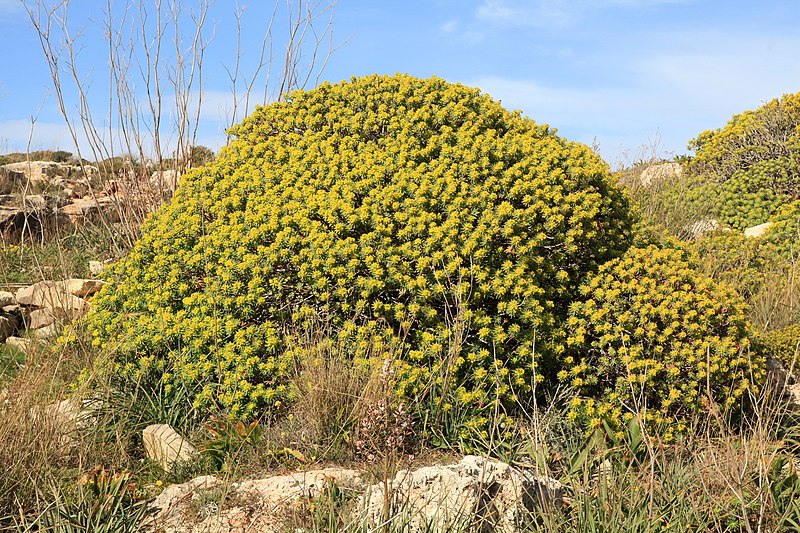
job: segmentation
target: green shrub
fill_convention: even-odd
[[[391,77],[371,76],[294,94],[286,101],[261,108],[231,131],[236,138],[210,165],[186,173],[172,201],[149,219],[134,250],[108,272],[112,281],[94,299],[88,322],[96,346],[113,356],[117,388],[163,381],[194,387],[196,408],[223,408],[236,418],[279,412],[293,399],[287,380],[294,357],[288,339],[300,329],[320,323],[343,338],[353,339],[351,358],[371,356],[379,360],[398,345],[396,379],[401,394],[422,396],[447,389],[465,406],[482,407],[488,399],[515,402],[531,389],[533,351],[546,356],[556,329],[587,273],[624,252],[630,244],[632,218],[626,196],[613,184],[605,164],[585,146],[560,139],[550,128],[509,112],[482,92],[434,78],[422,80],[402,75]]]
[[[4,155],[0,155],[0,165],[12,163],[31,161],[48,161],[75,164],[75,158],[71,152],[59,150],[43,150],[26,153],[17,152]]]
[[[783,328],[766,332],[762,337],[761,341],[765,348],[767,353],[781,363],[788,369],[794,369],[795,374],[800,366],[798,363],[798,354],[800,354],[800,324],[792,324]]]
[[[692,249],[695,253],[699,271],[711,277],[716,281],[728,284],[735,289],[747,301],[751,301],[762,287],[769,258],[765,256],[765,250],[760,239],[747,238],[741,232],[720,230],[705,234],[691,243]]]
[[[725,407],[732,407],[743,394],[763,379],[764,361],[750,358],[745,305],[733,290],[697,273],[689,264],[687,254],[677,250],[632,247],[624,256],[605,265],[581,287],[586,300],[572,304],[568,321],[567,351],[559,378],[574,387],[579,396],[572,401],[572,416],[581,418],[591,427],[598,427],[604,420],[619,428],[638,412],[651,427],[662,429],[665,439],[684,432],[691,417],[708,407],[708,396]]]
[[[695,174],[703,176],[711,182],[707,185],[709,198],[716,198],[720,220],[734,228],[741,229],[767,221],[780,205],[800,197],[800,118],[800,92],[773,100],[755,111],[748,111],[734,116],[724,128],[713,131],[705,131],[690,142],[689,147],[697,153],[688,166]]]
[[[760,240],[766,245],[770,246],[772,255],[777,259],[786,263],[795,262],[800,254],[800,201],[795,201],[779,207],[769,220],[772,224],[763,235]]]

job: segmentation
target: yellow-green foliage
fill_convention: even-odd
[[[761,240],[772,247],[772,252],[777,259],[785,263],[796,262],[800,257],[800,200],[781,206],[769,220],[772,224],[763,235]]]
[[[734,116],[724,128],[713,131],[706,131],[690,142],[689,148],[695,150],[696,154],[689,164],[690,171],[709,179],[708,196],[716,199],[718,215],[724,223],[738,229],[765,222],[781,204],[800,197],[800,96],[798,92],[774,100],[754,111],[748,111]]]
[[[705,409],[709,391],[714,401],[726,407],[732,407],[741,396],[764,377],[764,364],[759,358],[751,362],[744,303],[733,290],[697,273],[680,250],[633,247],[622,257],[602,266],[581,288],[586,300],[572,305],[567,323],[567,352],[559,379],[575,388],[579,396],[572,403],[572,416],[581,417],[591,428],[606,420],[617,428],[637,412],[643,414],[648,424],[659,428],[668,439],[684,431],[689,417]]]
[[[786,368],[791,369],[796,373],[798,369],[798,354],[800,354],[800,325],[796,324],[792,324],[781,329],[769,331],[762,335],[761,341],[767,353],[783,364]]]
[[[696,254],[698,269],[703,273],[710,276],[716,281],[725,283],[735,288],[746,301],[751,301],[761,288],[769,259],[760,239],[747,238],[741,232],[735,231],[718,230],[713,232],[706,233],[691,243],[693,250]]]
[[[550,128],[509,112],[478,90],[433,79],[422,80],[400,75],[392,77],[373,76],[293,94],[287,101],[260,108],[232,131],[236,139],[210,164],[185,175],[172,201],[145,224],[140,242],[109,274],[113,282],[95,297],[88,321],[96,345],[113,356],[121,383],[159,379],[193,388],[197,408],[225,408],[235,417],[280,410],[292,396],[285,379],[294,357],[286,337],[309,323],[321,323],[346,338],[363,339],[353,345],[353,357],[379,354],[383,340],[401,346],[398,385],[404,394],[423,394],[436,374],[464,405],[480,405],[487,396],[510,400],[530,389],[534,336],[538,350],[545,350],[547,336],[559,323],[586,274],[624,251],[629,246],[631,221],[627,199],[613,184],[605,164],[585,146],[558,138]]]

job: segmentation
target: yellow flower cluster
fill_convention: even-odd
[[[781,363],[787,369],[792,369],[795,373],[800,366],[800,324],[792,324],[781,329],[769,331],[762,335],[761,342],[765,350],[766,354],[772,357]]]
[[[287,349],[287,334],[319,322],[348,338],[363,339],[375,351],[375,339],[404,342],[403,363],[397,378],[402,395],[426,394],[436,377],[446,374],[462,405],[480,405],[488,397],[510,402],[530,391],[535,334],[544,339],[560,320],[587,273],[624,252],[630,241],[631,214],[626,196],[612,183],[606,164],[587,147],[560,139],[550,128],[509,112],[479,90],[437,80],[398,76],[369,76],[292,95],[287,101],[260,108],[231,132],[236,138],[211,164],[185,174],[173,200],[147,222],[136,248],[110,272],[113,282],[95,297],[88,320],[98,345],[114,354],[120,376],[133,383],[145,376],[179,382],[195,391],[195,403],[199,408],[222,407],[240,418],[281,408],[292,400],[286,377],[296,353]],[[367,347],[353,346],[354,358]]]
[[[746,391],[755,389],[765,377],[765,365],[762,357],[751,354],[744,303],[734,291],[692,270],[683,251],[650,247],[631,247],[624,256],[605,265],[583,285],[584,300],[573,304],[566,325],[568,347],[559,379],[577,390],[579,397],[571,403],[572,417],[583,419],[590,427],[606,420],[618,428],[636,412],[668,439],[686,429],[686,422],[713,402],[731,409]]]

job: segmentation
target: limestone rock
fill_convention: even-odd
[[[178,171],[172,169],[161,171],[154,171],[150,177],[150,183],[153,188],[158,191],[174,192],[177,187],[179,176]]]
[[[45,409],[46,415],[52,420],[56,422],[65,429],[70,431],[76,428],[79,415],[80,415],[80,403],[72,399],[67,399],[48,405]]]
[[[104,281],[93,279],[80,279],[73,278],[64,281],[65,292],[81,298],[85,298],[94,294],[100,290],[105,283]]]
[[[3,166],[5,170],[21,174],[26,179],[33,181],[45,181],[58,175],[66,172],[65,167],[71,166],[56,162],[46,161],[22,161],[24,162],[10,163]]]
[[[5,291],[0,291],[0,307],[4,308],[8,306],[11,306],[17,303],[13,293]]]
[[[93,276],[98,277],[105,271],[105,266],[101,261],[89,261],[89,265],[88,263],[90,274]]]
[[[58,332],[57,325],[54,323],[47,326],[37,329],[31,331],[30,334],[31,337],[37,339],[51,339],[57,336]]]
[[[57,223],[50,210],[30,205],[23,206],[0,206],[0,237],[6,243],[18,243],[25,239],[33,237],[41,237],[43,233],[54,227]]]
[[[383,485],[379,483],[371,487],[361,501],[367,511],[371,526],[381,528],[384,523],[385,502],[389,503],[388,516],[404,516],[404,531],[415,532],[454,530],[515,532],[537,506],[562,505],[565,489],[558,481],[547,477],[534,476],[531,472],[477,456],[466,456],[458,464],[427,467],[412,471],[405,470],[398,472],[391,484],[391,494],[385,498]]]
[[[800,406],[800,383],[794,383],[794,384],[787,386],[785,390],[788,402],[792,405],[796,406]]]
[[[33,285],[19,289],[16,294],[17,302],[22,305],[37,307],[45,307],[52,310],[62,310],[68,319],[74,319],[88,311],[88,303],[84,300],[68,292],[68,287],[65,282],[49,281],[43,281]]]
[[[162,468],[165,472],[169,472],[176,464],[191,460],[197,451],[195,447],[170,426],[165,424],[154,424],[145,428],[143,432],[143,440],[146,453],[148,458],[160,464]]]
[[[682,176],[683,172],[683,168],[681,164],[676,162],[666,162],[662,163],[651,164],[643,170],[639,176],[640,183],[644,186],[648,186],[662,180],[672,178],[678,178]]]
[[[55,323],[56,319],[52,312],[46,308],[38,309],[31,311],[28,322],[28,328],[33,330],[40,329]]]
[[[57,179],[80,180],[88,180],[98,175],[100,170],[96,167],[91,165],[84,165],[82,166],[50,161],[24,161],[3,165],[0,169],[7,172],[12,172],[18,175],[20,180],[29,180],[34,182],[45,181],[49,181]]]
[[[385,500],[382,482],[369,487],[355,503],[354,511],[358,525],[364,519],[369,531],[406,531],[410,532],[459,530],[486,532],[514,532],[523,530],[531,512],[546,512],[549,506],[565,504],[565,488],[553,479],[535,475],[529,470],[474,456],[466,456],[457,464],[426,467],[411,471],[401,471],[390,483],[391,494]],[[168,487],[151,504],[151,513],[141,531],[177,533],[191,532],[242,533],[250,531],[271,532],[286,531],[287,523],[298,503],[320,497],[326,489],[334,486],[358,489],[363,481],[359,472],[350,469],[326,468],[228,484],[214,477],[204,476],[183,484]],[[383,521],[384,504],[387,500],[390,505],[390,524]],[[229,507],[221,505],[223,496]]]
[[[17,322],[18,327],[23,326],[29,322],[29,308],[17,304],[2,306],[2,315]]]
[[[30,339],[13,336],[6,338],[5,343],[10,346],[11,346],[24,353],[28,352],[33,342]]]
[[[749,238],[753,238],[758,237],[764,234],[773,224],[772,222],[767,222],[748,228],[744,230],[744,236]]]
[[[173,533],[195,531],[223,533],[265,532],[286,532],[286,521],[291,515],[292,507],[300,501],[317,498],[325,489],[334,486],[356,486],[361,484],[360,474],[356,470],[337,468],[326,468],[318,470],[279,475],[257,480],[248,480],[223,486],[227,501],[237,501],[236,505],[229,508],[220,508],[219,502],[208,496],[223,485],[222,481],[212,476],[203,476],[186,483],[169,486],[151,504],[152,514],[141,530]],[[186,518],[191,508],[197,518],[193,521]],[[201,501],[206,504],[198,510],[197,506]]]
[[[0,166],[0,194],[9,194],[15,189],[19,188],[19,185],[25,181],[25,176],[23,172],[5,167],[6,166]]]
[[[90,197],[77,200],[61,209],[60,212],[66,216],[73,225],[82,225],[85,223],[97,224],[102,222],[107,223],[115,223],[120,221],[119,214],[117,207],[117,201],[107,195],[98,195],[95,197]]]

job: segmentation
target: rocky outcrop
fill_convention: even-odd
[[[66,219],[58,212],[59,200],[53,197],[40,195],[31,195],[20,197],[5,195],[0,198],[0,239],[4,244],[17,243],[30,238],[37,238],[55,231],[61,223],[66,223]]]
[[[326,468],[228,484],[213,476],[203,476],[186,483],[167,487],[151,504],[152,514],[142,527],[142,531],[173,533],[195,532],[238,533],[257,531],[266,533],[286,531],[292,513],[299,503],[310,502],[332,487],[360,487],[362,478],[356,470],[337,468]],[[224,501],[220,496],[225,495]]]
[[[16,294],[6,291],[0,291],[0,329],[0,342],[11,338],[18,349],[29,348],[30,340],[17,337],[19,333],[26,331],[28,337],[45,339],[50,338],[57,334],[60,325],[79,318],[89,310],[88,299],[106,283],[100,280],[88,279],[70,279],[61,281],[44,281],[17,289]]]
[[[61,209],[61,211],[73,225],[82,225],[87,223],[96,224],[103,222],[110,223],[115,223],[120,221],[118,206],[119,206],[119,201],[108,195],[97,195],[76,200]]]
[[[520,531],[535,513],[547,512],[550,506],[564,504],[566,488],[551,478],[534,475],[532,471],[477,456],[466,456],[457,464],[434,466],[402,471],[387,483],[391,494],[386,497],[382,483],[364,487],[361,473],[352,469],[330,468],[272,476],[264,479],[227,483],[213,476],[204,476],[183,484],[168,487],[151,504],[152,514],[141,530],[175,533],[193,532],[236,533],[248,531],[274,532],[291,530],[291,513],[311,504],[328,490],[345,488],[357,495],[350,519],[352,523],[366,526],[368,531],[449,531],[461,527],[469,531]]]
[[[140,203],[150,209],[154,205],[153,196],[164,197],[160,189],[156,191],[146,178],[138,181],[134,178],[123,184],[108,180],[101,186],[98,168],[89,165],[79,166],[47,161],[32,161],[8,164],[0,167],[0,239],[5,243],[16,243],[32,238],[44,238],[57,233],[59,228],[101,223],[112,224],[120,221],[121,207],[129,208]],[[177,177],[173,176],[168,182],[177,184]]]
[[[676,162],[664,162],[648,165],[639,175],[639,183],[643,186],[649,186],[663,180],[678,178],[683,175],[683,168],[681,164]]]
[[[466,456],[458,464],[423,468],[413,471],[400,471],[390,483],[391,494],[387,497],[382,484],[372,485],[362,499],[371,527],[383,528],[388,517],[403,516],[404,531],[415,532],[458,530],[489,532],[501,531],[511,533],[519,531],[535,511],[543,506],[564,505],[565,488],[555,479],[535,475],[530,471],[513,467],[507,464],[476,456]]]
[[[15,297],[13,293],[6,291],[0,291],[0,308],[2,308],[16,304]]]

